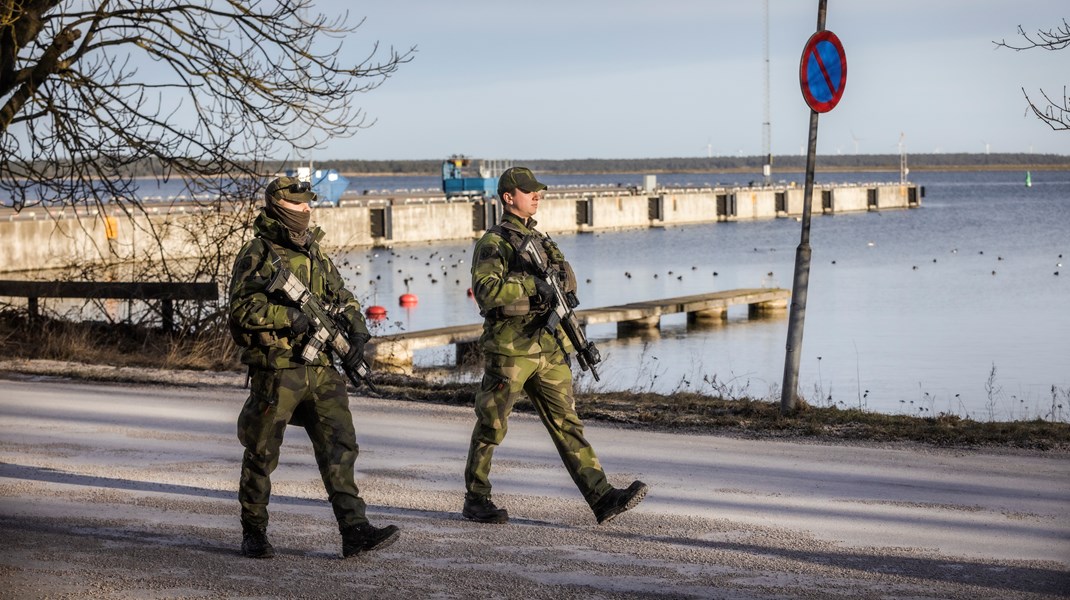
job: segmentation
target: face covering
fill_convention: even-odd
[[[268,215],[282,223],[287,230],[291,241],[300,247],[306,246],[311,213],[309,212],[300,212],[287,209],[280,207],[273,203],[268,203],[266,207]]]

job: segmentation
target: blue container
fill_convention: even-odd
[[[311,180],[312,190],[318,195],[318,203],[337,206],[342,195],[347,188],[349,183],[348,179],[340,174],[334,169],[323,170],[318,169],[312,172]]]

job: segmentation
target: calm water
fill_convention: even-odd
[[[811,235],[813,256],[801,362],[800,391],[807,400],[818,405],[862,406],[877,412],[920,414],[947,412],[983,419],[1045,418],[1052,410],[1052,386],[1064,420],[1070,418],[1070,171],[1033,173],[1033,186],[1026,189],[1022,172],[958,173],[915,173],[910,179],[926,188],[922,209],[814,217]],[[800,237],[800,224],[791,219],[554,236],[578,273],[582,308],[745,287],[791,287],[795,251]],[[727,325],[689,330],[682,315],[663,318],[660,334],[616,340],[614,325],[592,326],[588,333],[602,349],[601,384],[583,374],[577,385],[592,389],[723,391],[780,400],[788,318],[748,321],[745,308],[730,311]],[[389,318],[377,327],[377,334],[480,322],[474,302],[468,296],[471,242],[404,245],[350,253],[337,258],[351,286],[364,302],[388,307]],[[354,178],[350,189],[437,188],[436,178]],[[746,175],[659,175],[658,182],[677,185],[747,184]],[[580,183],[639,185],[641,174],[544,178],[553,188]],[[818,182],[891,181],[897,174],[818,174]],[[449,365],[452,349],[417,353],[418,366]],[[421,299],[414,309],[400,309],[396,299],[407,290]],[[776,177],[802,182],[801,172]]]

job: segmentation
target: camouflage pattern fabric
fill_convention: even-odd
[[[472,270],[474,295],[486,319],[482,341],[485,358],[485,373],[475,400],[476,423],[473,432],[465,470],[466,490],[476,496],[489,496],[491,492],[489,477],[494,450],[504,440],[508,427],[508,418],[521,392],[528,395],[550,435],[568,471],[587,502],[591,505],[612,489],[593,449],[583,435],[583,424],[576,413],[572,385],[572,375],[566,353],[573,349],[560,329],[555,336],[543,329],[544,314],[505,317],[493,309],[509,305],[521,298],[535,294],[533,275],[518,270],[513,247],[499,234],[488,232],[476,243]],[[519,227],[524,234],[532,233],[535,222],[530,219],[526,225],[515,215],[506,212],[503,219]]]
[[[358,303],[347,289],[333,262],[318,247],[324,232],[314,227],[303,246],[294,243],[285,227],[262,210],[254,224],[255,238],[245,244],[236,258],[230,286],[229,325],[237,343],[243,347],[242,360],[250,369],[251,393],[238,418],[237,437],[245,448],[239,491],[242,525],[257,530],[267,526],[271,475],[279,462],[279,450],[288,423],[304,427],[311,440],[321,476],[340,528],[367,523],[364,504],[354,480],[353,470],[358,451],[344,378],[332,365],[331,358],[322,352],[308,365],[299,361],[302,340],[293,340],[285,298],[267,295],[264,291],[277,271],[276,260],[295,274],[325,304],[343,307],[343,318],[351,333],[369,333]]]
[[[521,302],[536,294],[534,275],[524,271],[516,256],[516,250],[503,236],[493,232],[487,232],[476,244],[473,251],[472,278],[473,294],[484,316],[495,314],[498,309]],[[485,353],[512,356],[528,356],[562,344],[566,353],[571,353],[573,349],[567,337],[559,327],[555,336],[544,329],[545,314],[530,313],[522,316],[486,319],[480,345]],[[526,224],[512,213],[504,213],[503,224],[507,223],[523,236],[538,232],[534,229],[536,222],[532,219]],[[554,243],[553,248],[563,263],[564,257]],[[548,257],[553,260],[554,252]]]
[[[238,495],[241,506],[241,521],[244,528],[265,529],[268,523],[268,506],[271,490],[270,475],[278,465],[280,448],[288,422],[303,425],[312,443],[317,464],[340,529],[369,522],[365,515],[366,504],[360,497],[354,478],[354,464],[359,451],[357,443],[344,380],[335,368],[319,366],[301,366],[282,370],[251,368],[251,393],[238,418],[237,429],[238,439],[245,448]]]
[[[318,227],[311,229],[307,246],[299,248],[294,246],[285,228],[276,220],[269,217],[262,210],[254,224],[255,237],[244,245],[237,256],[231,278],[229,324],[236,342],[244,348],[241,357],[242,362],[253,367],[284,369],[302,364],[294,358],[301,353],[288,336],[290,321],[286,314],[286,306],[281,298],[269,298],[263,291],[276,272],[273,262],[276,253],[281,259],[282,263],[307,285],[310,291],[326,304],[345,307],[342,314],[351,334],[369,334],[359,303],[345,287],[344,282],[330,258],[323,253],[318,243],[324,234]],[[326,366],[330,364],[329,357],[322,353],[311,364]]]

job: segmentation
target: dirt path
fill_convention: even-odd
[[[588,425],[588,433],[615,485],[641,478],[653,487],[645,503],[607,526],[597,526],[566,474],[537,419],[516,415],[493,471],[496,501],[510,510],[512,521],[504,526],[473,524],[460,518],[461,472],[472,419],[470,409],[358,398],[352,400],[361,450],[358,479],[374,522],[399,524],[402,540],[384,551],[341,561],[338,537],[304,431],[291,427],[275,477],[270,534],[279,556],[267,562],[240,558],[236,494],[240,455],[233,423],[246,393],[228,380],[197,388],[84,383],[52,378],[7,376],[0,390],[0,597],[200,598],[279,597],[326,598],[624,598],[647,597],[746,598],[1053,598],[1070,596],[1070,462],[1064,454],[938,450],[919,446],[874,447],[759,441],[712,436],[663,434]]]

